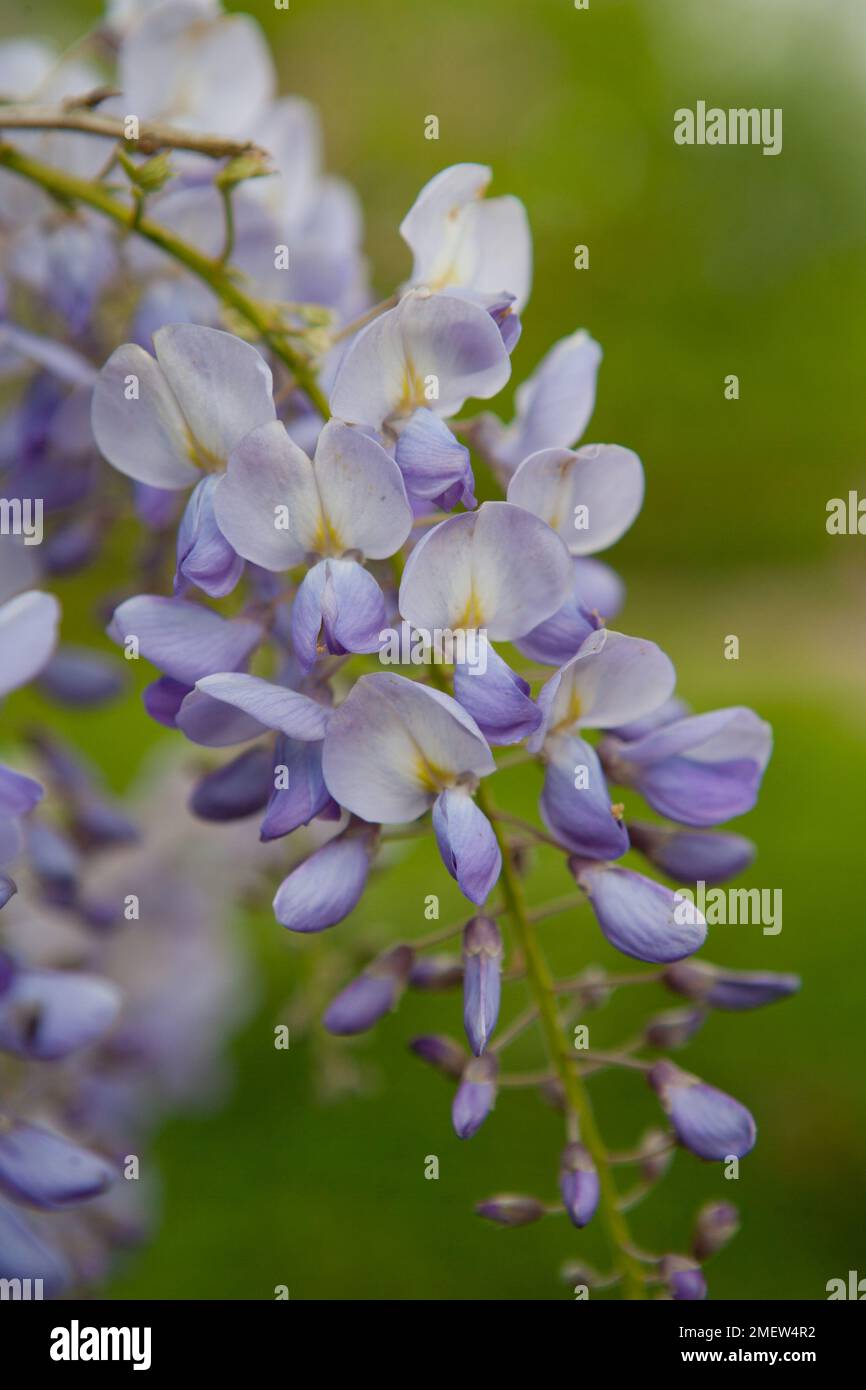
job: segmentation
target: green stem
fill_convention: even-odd
[[[136,221],[135,211],[101,187],[32,159],[8,144],[0,144],[0,165],[42,187],[50,194],[66,204],[83,204],[109,218],[119,225],[154,244],[204,282],[223,303],[237,311],[256,331],[264,343],[292,372],[298,385],[326,420],[329,416],[329,407],[306,358],[287,345],[284,332],[272,327],[266,307],[240,289],[230,269],[205,256],[165,228],[145,218]]]
[[[623,1275],[624,1297],[634,1300],[644,1298],[644,1273],[639,1263],[630,1252],[632,1244],[628,1223],[619,1206],[620,1199],[609,1165],[607,1150],[597,1124],[589,1097],[570,1055],[566,1038],[560,1026],[553,977],[528,917],[522,885],[510,860],[508,841],[499,823],[491,819],[502,856],[502,891],[526,965],[527,976],[539,1015],[550,1059],[563,1088],[568,1107],[578,1121],[581,1140],[589,1151],[598,1172],[601,1192],[600,1208],[617,1265]],[[483,783],[475,795],[480,808],[490,816]]]
[[[224,220],[225,224],[223,248],[219,260],[220,268],[229,263],[234,251],[235,235],[234,211],[232,197],[234,189],[230,186],[220,187],[220,190],[224,212]]]

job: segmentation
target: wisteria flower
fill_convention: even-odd
[[[94,387],[92,413],[93,434],[101,451],[114,467],[136,480],[164,489],[184,489],[202,480],[202,473],[223,470],[235,446],[254,428],[275,419],[271,371],[256,349],[231,334],[194,324],[178,324],[160,329],[154,336],[154,357],[132,342],[117,348],[100,372]]]
[[[463,289],[482,295],[495,295],[505,291],[514,296],[514,311],[519,312],[528,298],[531,276],[531,239],[524,205],[514,196],[483,197],[492,178],[492,171],[484,165],[458,164],[441,171],[423,188],[401,224],[400,232],[415,256],[409,283],[434,290]]]
[[[414,820],[433,807],[436,838],[446,866],[470,900],[482,904],[499,874],[501,859],[491,826],[472,799],[471,792],[478,779],[494,771],[493,757],[477,725],[453,698],[395,674],[383,673],[361,677],[346,700],[330,718],[323,753],[323,773],[330,793],[338,803],[362,819],[376,823],[402,823]]]
[[[379,316],[358,334],[340,364],[329,402],[334,415],[343,420],[380,430],[387,427],[395,430],[419,408],[429,408],[433,413],[446,418],[455,414],[469,397],[487,398],[497,394],[510,377],[510,359],[496,323],[482,307],[461,299],[420,289],[409,291],[395,308]]]

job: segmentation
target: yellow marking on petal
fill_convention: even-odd
[[[313,539],[313,549],[317,554],[338,556],[342,554],[346,548],[339,533],[325,513],[321,510]]]
[[[414,771],[415,776],[422,787],[435,796],[446,787],[454,785],[455,779],[455,774],[437,766],[429,761],[418,748],[416,755]]]
[[[576,691],[572,688],[565,711],[550,731],[552,733],[571,729],[579,721],[582,711],[580,699]]]
[[[461,617],[451,625],[453,631],[477,629],[485,626],[482,603],[473,583],[467,604]]]
[[[398,404],[398,412],[407,413],[412,410],[427,403],[424,391],[424,383],[413,360],[407,353],[405,359],[401,394]]]
[[[206,472],[222,472],[225,467],[225,460],[207,450],[203,444],[195,437],[187,425],[186,430],[186,449],[188,457],[192,464]]]

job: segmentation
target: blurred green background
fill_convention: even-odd
[[[409,270],[396,227],[422,184],[441,167],[466,159],[494,166],[494,192],[516,192],[527,204],[535,240],[535,283],[514,365],[518,383],[555,339],[585,325],[605,347],[597,410],[586,437],[633,446],[645,462],[649,495],[639,523],[611,556],[630,588],[622,629],[660,641],[678,667],[681,691],[698,710],[746,702],[773,723],[777,741],[759,809],[737,826],[758,840],[760,856],[744,883],[784,890],[784,931],[772,938],[755,927],[715,928],[706,955],[717,962],[802,973],[800,997],[752,1015],[715,1015],[678,1061],[743,1099],[757,1115],[761,1138],[736,1184],[684,1153],[632,1223],[641,1246],[681,1250],[696,1206],[709,1197],[733,1199],[743,1210],[743,1232],[710,1268],[711,1294],[722,1299],[823,1299],[827,1280],[866,1267],[863,1200],[866,1136],[863,1072],[863,846],[866,743],[863,587],[866,538],[827,536],[826,501],[866,487],[864,180],[866,29],[860,4],[765,0],[592,0],[586,12],[566,0],[292,0],[288,12],[251,2],[274,46],[284,90],[312,98],[323,116],[328,164],[360,190],[376,287],[385,295]],[[562,1219],[503,1233],[472,1216],[473,1202],[497,1190],[553,1193],[562,1119],[530,1093],[508,1093],[471,1145],[452,1136],[447,1084],[406,1053],[406,1040],[420,1031],[461,1032],[457,998],[413,996],[369,1038],[328,1052],[331,1076],[345,1049],[373,1082],[369,1093],[322,1105],[316,1095],[317,1032],[275,1052],[272,1030],[322,954],[423,934],[424,894],[441,893],[443,922],[463,911],[434,853],[419,845],[375,881],[360,910],[325,940],[297,945],[266,914],[238,923],[261,963],[261,1007],[237,1041],[235,1091],[220,1113],[172,1120],[156,1144],[165,1186],[158,1238],[119,1273],[111,1297],[268,1298],[284,1283],[293,1298],[526,1299],[571,1298],[556,1269],[566,1256],[606,1262],[599,1231],[572,1232]],[[784,150],[774,159],[755,148],[677,148],[671,138],[675,108],[707,104],[784,108]],[[63,718],[118,788],[133,776],[150,744],[163,739],[133,698],[111,712]],[[593,1086],[609,1143],[629,1145],[657,1111],[638,1078],[602,1075]],[[586,909],[542,929],[559,970],[614,961]],[[66,41],[97,18],[96,4],[45,1],[24,27]],[[633,1000],[620,999],[596,1016],[595,1043],[627,1035]],[[537,789],[532,771],[514,770],[498,799],[531,814]],[[560,865],[540,858],[530,885],[535,898],[569,890]],[[73,631],[91,628],[87,594],[68,589],[65,603]],[[0,35],[21,32],[20,9],[2,1]],[[590,246],[590,270],[573,269],[575,244]],[[723,399],[726,374],[740,376],[740,400]],[[440,1157],[440,1181],[424,1180],[425,1155]],[[439,115],[440,141],[424,140],[426,115]],[[726,635],[740,637],[739,661],[723,659]],[[521,1007],[522,986],[511,986],[508,1011]]]

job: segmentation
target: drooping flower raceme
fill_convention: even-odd
[[[324,172],[316,115],[301,97],[275,97],[274,69],[257,25],[209,0],[113,4],[107,20],[122,96],[106,107],[187,128],[172,163],[125,156],[129,193],[114,221],[133,224],[122,255],[135,294],[115,297],[121,249],[97,217],[13,206],[0,272],[32,295],[36,318],[56,306],[68,341],[44,340],[32,325],[2,327],[0,371],[23,383],[0,466],[20,497],[51,496],[46,574],[69,572],[96,554],[101,533],[133,507],[150,540],[118,587],[107,632],[124,656],[156,668],[143,700],[150,717],[196,747],[189,809],[203,825],[257,819],[264,854],[283,856],[273,914],[291,933],[343,936],[371,878],[409,836],[427,837],[468,905],[458,922],[403,942],[390,922],[382,949],[335,997],[322,1020],[328,1033],[350,1037],[380,1023],[414,991],[462,988],[466,1043],[428,1032],[411,1049],[455,1083],[451,1118],[457,1137],[470,1140],[508,1094],[507,1047],[540,1021],[549,1065],[529,1078],[565,1116],[564,1144],[547,1161],[544,1195],[500,1193],[479,1204],[482,1217],[515,1228],[560,1210],[579,1232],[605,1207],[613,1231],[625,1229],[608,1154],[588,1119],[587,1077],[606,1065],[644,1072],[664,1122],[619,1161],[636,1165],[648,1190],[663,1177],[675,1146],[709,1161],[745,1158],[755,1142],[755,1121],[739,1101],[654,1053],[688,1045],[711,1009],[746,1010],[794,993],[797,977],[772,971],[734,971],[695,959],[709,932],[699,909],[684,910],[676,883],[721,883],[750,869],[755,847],[725,823],[753,808],[771,752],[770,728],[746,707],[692,714],[677,697],[673,664],[656,643],[619,631],[626,589],[600,555],[621,540],[639,515],[646,482],[639,455],[620,444],[580,444],[593,410],[602,349],[582,328],[556,343],[517,389],[511,423],[466,404],[491,401],[509,381],[529,300],[533,257],[525,207],[506,190],[487,197],[491,170],[468,162],[439,171],[423,188],[399,228],[413,260],[395,270],[396,294],[376,307],[367,289],[356,196]],[[16,881],[5,870],[25,845],[45,902],[104,924],[110,907],[85,893],[82,866],[94,842],[124,844],[130,826],[54,749],[50,763],[66,792],[74,834],[33,818],[42,788],[24,771],[0,769],[0,907],[14,913]],[[96,1197],[108,1180],[100,1142],[116,1134],[108,1079],[98,1074],[85,1087],[97,1152],[75,1157],[25,1114],[0,1135],[0,1214],[20,1267],[49,1268],[61,1246],[43,1249],[18,1219],[21,1196],[49,1208]],[[63,992],[49,969],[11,958],[0,966],[0,1045],[17,1058],[50,1060],[107,1029],[117,1000],[97,971]],[[96,703],[106,675],[69,653],[51,670],[56,610],[38,575],[0,594],[0,695],[42,672],[46,688]],[[702,1263],[736,1227],[736,1212],[705,1212],[689,1250],[643,1257],[628,1236],[613,1239],[607,1282],[636,1297],[655,1283],[677,1300],[705,1296]],[[578,1050],[567,1037],[571,1003],[590,1012],[628,980],[680,995],[678,1010],[652,1013],[635,1047]],[[547,916],[574,911],[598,927],[596,945],[658,968],[639,975],[591,968],[555,983],[538,940]],[[48,267],[74,247],[78,271],[51,305],[52,275],[21,272],[30,215]],[[120,1023],[123,1043],[164,1068],[157,1018],[146,1010]],[[520,762],[538,797],[538,823],[507,808],[513,784],[495,774]],[[27,96],[47,79],[46,63],[4,53],[15,91]],[[537,903],[536,854],[554,893],[575,884],[564,905]],[[97,485],[93,442],[105,461],[134,484]],[[492,467],[503,494],[485,496],[475,477],[479,458]],[[49,173],[62,149],[82,155],[69,131],[43,150]],[[132,202],[165,229],[151,244]],[[21,1028],[22,1011],[39,1007],[39,1028]]]

